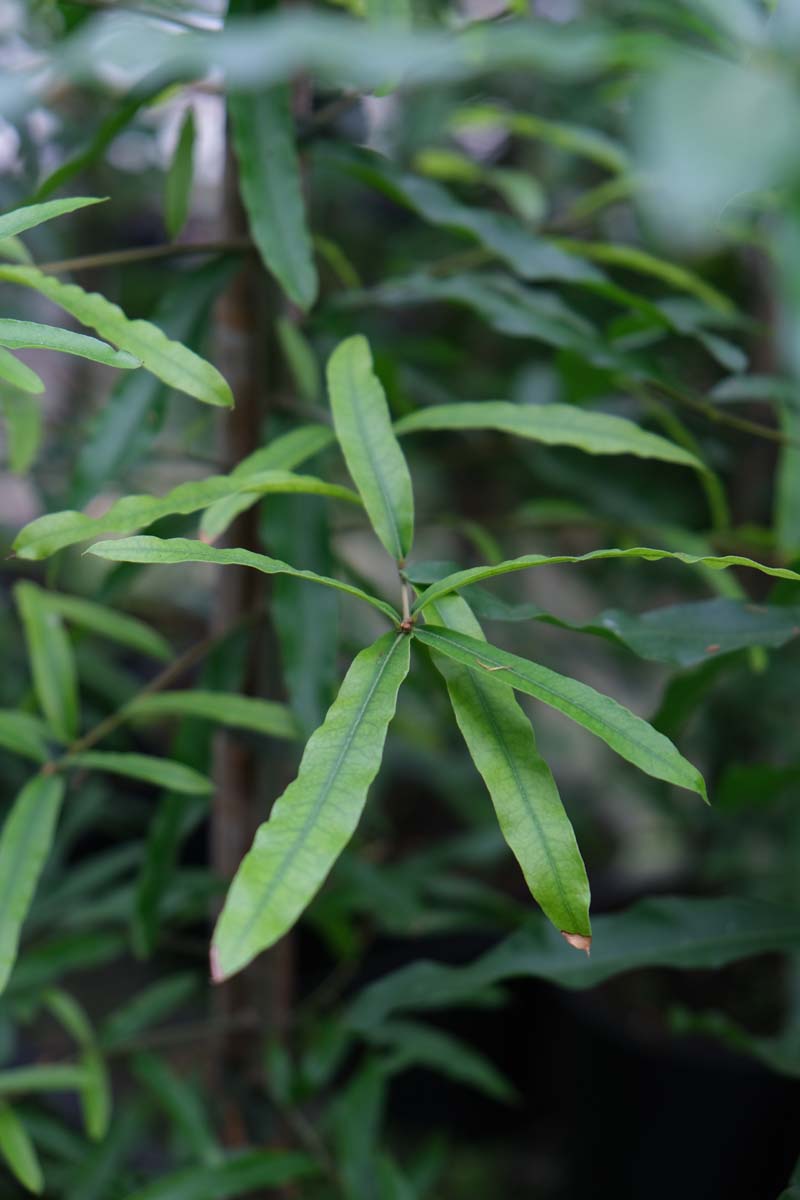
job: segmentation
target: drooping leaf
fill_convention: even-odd
[[[285,317],[280,317],[275,324],[275,330],[299,398],[309,404],[320,404],[322,392],[322,385],[320,369],[312,347],[297,324]]]
[[[132,369],[141,366],[140,360],[124,350],[116,350],[96,338],[55,327],[32,322],[3,318],[0,322],[0,345],[9,349],[21,349],[26,348],[47,349],[82,357],[102,364],[124,369]]]
[[[332,428],[322,425],[309,424],[298,428],[278,437],[241,461],[231,473],[230,479],[238,479],[273,470],[290,471],[333,442],[335,438]],[[216,540],[239,514],[255,504],[259,496],[246,492],[213,503],[205,512],[201,522],[201,532],[204,539],[210,542]]]
[[[317,891],[357,826],[371,782],[379,769],[387,730],[395,709],[397,694],[409,668],[410,640],[401,633],[388,633],[356,657],[324,722],[308,741],[296,779],[275,803],[268,821],[262,825],[232,884],[214,934],[212,946],[212,974],[218,982],[238,971],[290,929]]]
[[[36,775],[21,791],[14,802],[0,834],[0,993],[5,988],[16,957],[22,927],[51,846],[65,788],[63,779],[52,775]]]
[[[176,238],[185,225],[189,212],[194,169],[195,124],[193,107],[189,106],[185,112],[166,179],[164,206],[165,212],[165,225],[170,238]]]
[[[643,430],[633,422],[617,416],[561,404],[521,405],[499,401],[438,405],[418,410],[396,422],[395,430],[399,435],[424,430],[490,429],[553,445],[572,445],[593,454],[628,454],[682,464],[703,470],[703,464],[690,452],[660,436]]]
[[[223,726],[250,730],[267,736],[291,739],[298,737],[297,725],[289,709],[283,704],[238,694],[199,690],[165,691],[137,697],[124,710],[130,719],[152,720],[172,716],[187,716],[204,719]]]
[[[651,562],[666,560],[674,560],[690,565],[700,565],[711,570],[721,570],[736,566],[747,567],[773,577],[800,581],[800,574],[788,568],[772,567],[738,555],[718,556],[689,554],[643,547],[635,547],[624,549],[617,548],[597,550],[580,556],[562,555],[553,556],[539,555],[527,555],[500,563],[463,570],[452,574],[431,585],[422,595],[414,606],[414,612],[423,610],[427,604],[452,591],[456,591],[486,579],[512,572],[538,566],[565,563],[580,563],[606,559],[640,559]]]
[[[557,709],[598,737],[624,758],[649,775],[706,796],[705,784],[697,769],[681,756],[673,744],[645,721],[611,698],[576,680],[452,630],[429,626],[414,632],[417,639],[473,670],[501,673],[505,682]]]
[[[400,618],[392,606],[357,587],[342,581],[295,568],[279,560],[242,549],[218,549],[195,540],[178,538],[166,539],[144,536],[116,540],[97,543],[87,551],[102,558],[117,561],[160,564],[174,564],[190,562],[202,562],[248,566],[269,575],[284,574],[322,584],[363,600],[375,607],[395,623]]]
[[[137,495],[124,497],[116,501],[101,517],[90,517],[83,513],[68,510],[44,515],[27,524],[15,539],[14,548],[19,557],[30,559],[45,558],[68,546],[109,533],[130,533],[145,527],[166,516],[191,513],[207,507],[219,500],[239,496],[242,492],[251,493],[254,498],[271,493],[295,493],[321,495],[352,503],[359,503],[358,497],[350,489],[309,476],[296,474],[285,470],[269,470],[251,475],[212,476],[204,480],[180,484],[164,496]]]
[[[371,1040],[390,1049],[391,1055],[386,1066],[387,1073],[393,1074],[410,1066],[421,1065],[441,1073],[460,1083],[474,1087],[494,1099],[507,1103],[514,1101],[515,1091],[504,1077],[487,1058],[460,1040],[442,1031],[417,1022],[399,1020],[390,1022],[371,1032]]]
[[[81,1090],[85,1077],[82,1066],[67,1064],[44,1064],[5,1069],[0,1072],[0,1095],[4,1096]]]
[[[29,367],[5,349],[0,346],[0,379],[29,394],[40,395],[45,391],[45,385],[40,376]]]
[[[170,390],[160,379],[146,371],[137,371],[121,377],[108,399],[95,415],[78,451],[69,502],[74,507],[82,505],[110,479],[119,480],[122,470],[141,458],[161,428]],[[192,345],[202,329],[213,300],[238,267],[236,257],[231,256],[213,261],[177,277],[177,281],[166,289],[152,314],[152,321],[172,340]]]
[[[277,1150],[253,1150],[230,1155],[220,1163],[189,1167],[163,1175],[152,1183],[126,1195],[123,1200],[229,1200],[268,1188],[277,1188],[314,1175],[319,1171],[315,1161],[302,1153]]]
[[[44,1179],[35,1147],[23,1123],[7,1102],[1,1102],[0,1107],[0,1150],[9,1168],[18,1181],[30,1192],[40,1194],[44,1188]]]
[[[56,612],[67,621],[89,632],[126,646],[148,656],[164,661],[172,656],[171,648],[162,636],[143,622],[117,610],[80,597],[49,591],[45,594],[48,609]]]
[[[25,474],[35,459],[40,445],[43,429],[42,411],[40,405],[24,392],[13,388],[0,387],[0,410],[5,420],[8,446],[8,465],[14,474]]]
[[[76,672],[72,648],[58,612],[48,604],[46,592],[31,582],[24,581],[15,585],[15,598],[23,626],[35,692],[42,711],[57,737],[69,742],[76,735],[78,724],[78,696]]]
[[[4,214],[0,218],[0,239],[11,237],[59,216],[75,211],[81,208],[103,202],[107,198],[71,197],[38,204],[31,204]]]
[[[197,771],[182,764],[167,759],[133,753],[91,750],[71,754],[63,763],[72,769],[92,769],[139,780],[175,791],[190,794],[206,794],[212,791],[212,783]]]
[[[89,293],[74,284],[67,284],[30,266],[8,266],[0,263],[0,280],[31,288],[71,314],[122,350],[131,354],[163,382],[207,404],[231,408],[233,401],[229,386],[215,367],[178,342],[172,341],[156,326],[145,320],[130,320],[119,307],[97,293]]]
[[[539,753],[531,723],[515,699],[512,686],[502,681],[503,672],[479,674],[436,653],[433,660],[445,678],[455,717],[471,755],[490,793],[501,829],[524,874],[528,887],[544,912],[561,932],[582,937],[590,946],[589,884],[572,826],[563,807],[552,773]],[[469,635],[472,640],[484,640],[482,629],[461,597],[446,597],[431,611],[437,624]]]
[[[19,710],[4,709],[0,711],[0,746],[39,763],[46,763],[48,756],[48,741],[53,735],[46,723],[37,717]]]
[[[489,986],[518,977],[538,977],[568,988],[589,988],[622,973],[651,966],[667,966],[685,969],[715,969],[753,955],[800,947],[800,914],[798,910],[756,900],[732,898],[710,899],[662,897],[637,902],[622,913],[595,917],[592,957],[574,955],[546,920],[532,920],[483,956],[464,967],[451,967],[422,961],[388,975],[362,991],[351,1006],[347,1023],[361,1033],[380,1028],[393,1013],[407,1010],[458,1006]]]
[[[277,279],[291,301],[306,311],[314,304],[318,286],[310,236],[306,222],[299,163],[295,143],[290,90],[286,84],[248,95],[230,93],[227,100],[234,146],[239,164],[240,188],[253,237],[265,266]]]
[[[349,470],[361,495],[374,530],[389,554],[399,561],[405,560],[413,540],[414,503],[411,482],[406,461],[392,430],[389,410],[381,384],[374,372],[369,344],[364,336],[356,335],[339,344],[328,362],[327,377],[335,429]]]
[[[221,1162],[223,1156],[209,1123],[208,1117],[197,1087],[173,1070],[164,1059],[153,1054],[139,1053],[132,1061],[133,1072],[150,1093],[155,1103],[169,1119],[178,1132],[194,1160],[210,1167]]]

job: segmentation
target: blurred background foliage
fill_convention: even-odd
[[[747,572],[695,571],[676,563],[602,562],[541,568],[470,593],[490,639],[610,693],[665,731],[706,776],[712,806],[638,774],[552,712],[529,706],[586,859],[597,914],[595,976],[563,979],[534,943],[542,927],[455,730],[435,671],[416,662],[360,832],[259,990],[219,1002],[207,984],[207,919],[224,888],[209,850],[209,803],[118,777],[89,774],[72,787],[0,1012],[0,1100],[0,1148],[12,1164],[1,1194],[37,1186],[40,1160],[50,1196],[174,1200],[253,1194],[374,1198],[573,1197],[792,1197],[800,1059],[797,687],[800,668],[800,585]],[[289,79],[320,295],[310,312],[261,271],[249,331],[258,361],[258,446],[305,423],[328,421],[320,368],[340,337],[365,332],[396,419],[431,404],[503,399],[519,406],[562,403],[626,416],[697,454],[706,471],[627,456],[603,457],[478,429],[404,437],[418,498],[417,579],[526,553],[581,554],[603,546],[650,546],[800,565],[798,74],[799,8],[788,0],[569,0],[360,3],[278,12],[237,4],[227,24],[217,4],[8,2],[0,20],[0,204],[3,209],[72,192],[111,199],[0,245],[8,262],[33,256],[213,359],[220,353],[219,299],[253,254],[224,217],[225,87],[250,105],[263,87]],[[221,636],[218,586],[207,567],[162,572],[99,562],[73,546],[40,567],[10,555],[18,529],[41,513],[108,503],[230,469],[220,416],[149,376],[34,350],[22,356],[47,382],[43,397],[3,385],[1,709],[34,713],[30,666],[11,589],[26,579],[141,617],[180,655],[213,639],[173,686],[285,700],[304,736],[318,725],[346,668],[375,615],[279,578],[248,620]],[[249,533],[269,554],[394,593],[393,570],[354,510],[313,496],[266,498]],[[107,746],[168,756],[206,773],[219,761],[221,736],[244,754],[260,817],[296,769],[299,743],[186,716],[120,726]],[[160,665],[83,624],[70,627],[87,730],[138,694]],[[60,323],[49,301],[3,283],[4,314]],[[1,801],[9,807],[31,771],[10,744],[0,758]],[[407,979],[422,958],[459,969],[503,951],[485,970]],[[13,1071],[73,1064],[78,1040],[81,1078],[14,1079]],[[338,453],[326,446],[302,469],[346,483]],[[194,535],[197,517],[169,516],[152,532]],[[603,974],[602,920],[617,957]],[[113,1085],[113,1115],[105,1117],[106,1062]]]

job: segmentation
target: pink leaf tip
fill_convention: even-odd
[[[562,930],[561,933],[567,943],[575,949],[584,951],[588,957],[591,951],[592,937],[574,933],[570,933]]]

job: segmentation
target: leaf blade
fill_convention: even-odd
[[[402,634],[388,633],[356,657],[323,724],[309,740],[296,778],[274,805],[269,821],[262,825],[231,886],[212,941],[212,975],[217,982],[228,977],[277,940],[293,924],[322,883],[354,831],[366,801],[367,791],[379,768],[388,725],[394,713],[398,691],[411,663],[409,639]]]
[[[22,1122],[7,1102],[1,1102],[0,1107],[0,1150],[14,1176],[27,1190],[39,1195],[44,1190],[44,1177],[34,1145]]]
[[[296,739],[298,735],[296,721],[286,705],[239,694],[195,689],[183,691],[164,691],[135,698],[125,709],[127,717],[134,719],[152,719],[167,716],[187,716],[209,720],[221,725],[244,729],[274,737]]]
[[[29,205],[0,216],[0,240],[16,235],[50,220],[88,206],[104,202],[105,197],[70,197],[70,198]]]
[[[633,422],[621,417],[562,404],[522,405],[499,401],[430,406],[410,414],[394,425],[398,435],[425,430],[449,430],[490,429],[551,445],[570,445],[594,454],[627,454],[681,464],[703,470],[703,464],[695,455],[665,438],[642,429]]]
[[[33,583],[22,581],[15,586],[15,598],[23,627],[37,701],[55,734],[64,741],[71,741],[77,732],[78,722],[78,696],[77,677],[72,647],[57,610],[49,606],[46,592]]]
[[[682,757],[671,742],[646,722],[609,697],[576,680],[457,632],[427,627],[415,631],[414,637],[472,669],[495,671],[501,670],[506,681],[514,687],[557,709],[600,738],[621,756],[651,776],[690,790],[707,799],[705,785],[698,771]]]
[[[481,675],[434,652],[434,662],[446,682],[454,714],[470,754],[489,791],[503,835],[517,860],[532,894],[558,931],[591,939],[589,911],[589,883],[571,823],[565,811],[550,770],[539,753],[532,725],[512,694],[514,689],[501,681],[500,674]],[[472,636],[475,640],[485,641],[481,628],[465,601],[455,596],[441,600],[435,611],[436,623]]]
[[[170,238],[175,239],[183,228],[188,217],[194,168],[195,125],[193,108],[189,107],[184,114],[174,152],[166,178],[164,205],[165,224]]]
[[[34,322],[3,318],[0,322],[0,345],[8,349],[20,349],[27,348],[51,350],[84,358],[105,365],[129,370],[141,366],[140,360],[126,351],[116,350],[104,342],[90,336],[77,333],[57,327]]]
[[[17,953],[22,927],[53,840],[56,824],[65,792],[64,781],[56,776],[37,775],[27,783],[17,797],[0,833],[0,993],[6,987]]]
[[[209,794],[213,789],[212,782],[192,768],[171,760],[145,755],[112,751],[82,751],[70,755],[64,760],[63,767],[97,770],[120,775],[186,794]]]
[[[329,359],[327,377],[335,430],[349,470],[361,495],[374,530],[389,554],[399,561],[405,560],[413,540],[414,504],[410,477],[404,456],[395,437],[383,389],[374,372],[369,344],[362,335],[356,335],[340,343]]]

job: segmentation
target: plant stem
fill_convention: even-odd
[[[154,260],[196,255],[208,255],[224,253],[245,253],[255,249],[248,236],[239,236],[206,242],[186,242],[166,243],[154,246],[137,247],[36,264],[38,269],[47,273],[90,270],[141,263]]]

